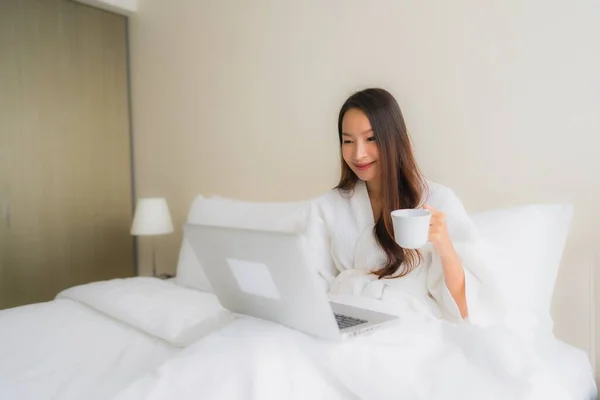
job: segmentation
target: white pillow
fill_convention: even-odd
[[[72,287],[59,293],[56,298],[67,298],[84,304],[121,322],[134,327],[151,335],[162,339],[176,346],[185,347],[233,319],[234,315],[222,307],[215,295],[185,288],[160,279],[149,277],[134,277],[95,282]]]
[[[188,215],[187,222],[191,223],[264,230],[268,231],[301,232],[305,231],[311,202],[307,201],[295,202],[253,202],[220,197],[205,198],[199,195],[194,201]],[[212,293],[212,288],[189,242],[184,234],[179,255],[175,283],[182,286]]]
[[[520,311],[521,319],[525,319],[526,314],[536,316],[538,324],[544,324],[551,329],[552,321],[550,315],[551,302],[558,271],[567,237],[573,212],[571,205],[555,204],[551,205],[528,205],[471,214],[471,217],[487,244],[495,282],[503,300],[509,309]]]

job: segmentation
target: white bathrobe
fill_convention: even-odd
[[[324,279],[332,296],[342,295],[361,296],[393,304],[399,313],[407,309],[456,322],[462,321],[459,309],[445,283],[441,260],[430,244],[420,251],[423,256],[421,264],[403,278],[381,279],[369,272],[379,268],[385,263],[386,255],[376,241],[373,231],[375,223],[366,184],[359,180],[351,193],[334,189],[317,198],[313,204],[309,223],[311,246],[319,249],[313,260],[320,274]],[[426,194],[420,204],[428,204],[445,214],[450,237],[461,259],[465,275],[466,296],[470,322],[489,320],[490,314],[497,304],[493,303],[493,283],[487,278],[485,260],[481,255],[479,234],[453,190],[428,180]],[[485,281],[485,291],[480,290]]]

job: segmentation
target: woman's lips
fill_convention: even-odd
[[[375,162],[370,162],[372,163],[359,164],[355,164],[356,168],[362,171],[367,169]]]

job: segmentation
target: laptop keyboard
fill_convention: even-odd
[[[336,321],[340,330],[361,324],[366,323],[367,321],[339,314],[334,313]]]

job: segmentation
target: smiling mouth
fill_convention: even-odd
[[[356,168],[362,171],[367,169],[375,162],[370,162],[372,163],[360,164],[355,164]]]

